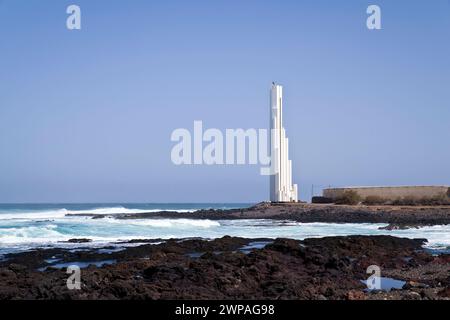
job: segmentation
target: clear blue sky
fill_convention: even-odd
[[[320,186],[365,185],[450,184],[450,4],[449,0],[417,1],[333,1],[194,0],[186,1],[112,1],[62,0],[44,1],[0,0],[0,202],[253,202],[268,199],[268,178],[259,175],[259,166],[174,166],[170,159],[172,129],[183,127],[191,128],[194,120],[203,120],[205,127],[228,128],[265,128],[268,124],[268,99],[270,83],[275,80],[284,86],[285,104],[285,126],[289,137],[295,182],[299,183],[301,198],[309,199],[312,183]],[[65,26],[66,6],[77,3],[82,9],[82,31],[68,31]],[[382,9],[382,31],[369,31],[366,27],[366,7],[377,3]]]

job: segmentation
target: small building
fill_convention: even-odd
[[[444,195],[450,195],[449,186],[377,186],[373,187],[353,187],[331,188],[323,189],[323,197],[333,200],[339,199],[343,195],[345,191],[354,191],[363,199],[372,196],[381,198],[387,200],[394,200],[402,198],[414,198],[418,199],[440,197]]]

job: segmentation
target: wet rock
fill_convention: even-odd
[[[392,223],[387,226],[383,227],[380,227],[379,230],[400,230],[413,229],[413,228],[417,229],[421,226],[425,226],[424,225],[418,224],[400,224]]]
[[[17,264],[14,263],[9,265],[9,269],[15,273],[22,273],[26,271],[27,271],[28,268],[26,266],[18,264]]]
[[[410,291],[405,294],[405,298],[409,300],[421,300],[422,298],[420,294],[420,293],[414,291]]]
[[[159,244],[145,244],[135,247],[129,247],[119,252],[99,253],[98,248],[77,252],[66,249],[37,250],[8,256],[8,262],[0,262],[0,299],[295,299],[429,299],[444,298],[448,296],[448,266],[446,258],[439,259],[421,250],[422,241],[385,236],[353,236],[349,237],[333,237],[300,241],[289,239],[276,239],[262,249],[251,249],[244,254],[239,249],[256,239],[225,237],[209,241],[197,239],[172,239]],[[82,290],[68,290],[66,286],[67,275],[64,270],[50,268],[43,272],[38,271],[36,266],[47,265],[44,260],[54,258],[62,259],[57,263],[77,261],[101,261],[113,258],[117,263],[102,267],[90,266],[82,271]],[[367,278],[366,267],[372,264],[378,264],[384,273],[408,280],[409,289],[386,292],[367,293],[363,291],[366,287],[359,280]],[[188,253],[203,252],[199,258],[191,258]],[[413,257],[414,263],[405,263],[403,257]]]
[[[70,239],[64,242],[70,243],[87,243],[92,242],[92,239],[81,238],[77,239],[79,238],[73,238],[75,239]],[[63,242],[65,241],[61,241]]]
[[[347,293],[347,299],[350,300],[365,300],[366,298],[366,296],[364,292],[362,291],[352,290]]]
[[[443,289],[438,292],[438,296],[441,297],[446,298],[450,298],[450,287],[447,287]]]
[[[407,281],[405,285],[404,285],[402,289],[409,290],[407,289],[418,288],[424,288],[429,287],[425,284],[414,281]]]
[[[299,241],[291,239],[287,239],[281,238],[280,239],[276,239],[273,243],[266,246],[266,249],[271,250],[277,251],[282,253],[300,257],[304,257],[305,255],[305,251],[303,247],[301,247]]]
[[[101,219],[108,216],[113,216],[118,219],[178,218],[201,219],[263,219],[292,220],[300,222],[357,223],[384,223],[391,224],[386,229],[393,229],[414,228],[423,226],[443,224],[450,224],[450,206],[427,206],[426,208],[410,206],[374,206],[319,204],[293,203],[261,203],[252,207],[244,209],[236,209],[224,210],[216,209],[200,210],[188,213],[162,211],[158,212],[146,212],[134,214],[128,214],[122,213],[111,215],[89,214],[68,214],[68,216],[74,215],[79,216],[86,216],[96,219]]]

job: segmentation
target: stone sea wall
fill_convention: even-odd
[[[356,192],[362,199],[370,196],[374,196],[389,200],[394,200],[400,198],[410,197],[419,199],[424,198],[431,198],[446,195],[449,188],[448,186],[401,186],[397,187],[355,187],[333,188],[323,189],[323,196],[334,200],[342,197],[345,191],[351,190]]]

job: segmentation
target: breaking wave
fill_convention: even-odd
[[[77,210],[71,210],[64,208],[52,210],[44,210],[40,211],[26,210],[20,211],[16,210],[11,212],[1,213],[0,211],[0,220],[32,220],[55,219],[59,219],[63,218],[69,214],[76,214],[103,215],[126,214],[135,214],[151,212],[157,212],[162,211],[186,213],[196,211],[193,209],[131,209],[120,206],[116,207],[109,207],[89,209]]]
[[[226,220],[192,219],[184,218],[180,219],[164,218],[138,219],[115,219],[114,214],[128,214],[159,211],[169,211],[188,212],[199,209],[188,206],[159,206],[155,205],[130,208],[120,205],[90,207],[81,205],[54,207],[49,207],[37,209],[33,206],[26,208],[0,209],[0,255],[9,252],[15,252],[40,247],[71,247],[113,245],[117,242],[135,239],[159,239],[199,237],[209,239],[221,237],[226,235],[250,238],[275,238],[280,237],[298,239],[302,239],[314,237],[360,235],[389,235],[410,238],[427,238],[426,248],[448,250],[450,246],[450,225],[444,226],[428,226],[417,229],[395,230],[380,230],[385,224],[344,224],[322,223],[300,223],[293,221],[284,221],[264,219]],[[106,215],[106,218],[94,219],[86,216],[68,215],[69,214],[93,214]],[[75,238],[89,239],[93,242],[79,244],[66,242]]]

